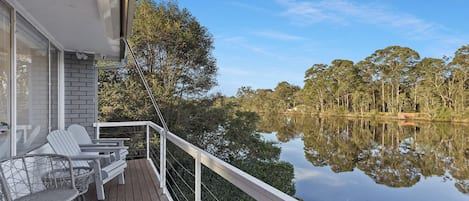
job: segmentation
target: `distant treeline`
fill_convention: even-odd
[[[421,58],[418,52],[408,47],[391,46],[378,50],[358,63],[343,59],[335,59],[329,64],[315,64],[305,72],[303,88],[284,82],[280,82],[275,89],[260,89],[254,90],[250,87],[241,87],[232,101],[238,102],[245,110],[260,112],[301,112],[323,114],[335,114],[364,116],[385,114],[392,116],[402,112],[415,113],[421,119],[450,121],[455,120],[469,120],[469,45],[464,45],[456,51],[453,57],[445,56],[441,58]]]

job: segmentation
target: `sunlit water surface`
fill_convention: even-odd
[[[296,196],[304,200],[319,201],[406,201],[427,201],[431,200],[452,201],[458,201],[469,200],[469,173],[468,160],[469,128],[464,126],[407,122],[372,122],[368,120],[326,119],[310,119],[286,117],[274,120],[264,117],[260,127],[262,135],[265,140],[278,142],[277,146],[281,147],[280,159],[291,163],[294,167]]]

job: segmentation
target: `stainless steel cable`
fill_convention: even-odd
[[[127,39],[124,38],[123,40],[128,48],[131,55],[133,59],[138,73],[151,100],[151,101],[160,121],[161,122],[164,129],[165,135],[167,134],[169,130],[166,123],[161,111],[158,105],[151,89],[149,86],[147,81],[145,77],[142,69],[137,59],[135,54],[127,40]]]
[[[170,163],[168,163],[169,165],[174,171],[178,177],[182,180],[183,184],[185,184],[187,188],[189,188],[194,194],[194,189],[183,179],[182,175],[181,175],[177,172],[175,167]],[[184,170],[185,170],[184,166],[183,169]]]
[[[179,186],[180,185],[177,185],[176,181],[172,176],[171,174],[166,174],[170,177],[167,178],[170,178],[173,182],[174,185],[183,197],[184,199],[188,201],[188,199],[184,194]],[[168,185],[166,186],[171,187],[171,185]],[[193,189],[189,188],[190,189],[192,190]],[[174,189],[173,192],[175,192]],[[169,181],[168,179],[167,181]]]
[[[195,177],[195,175],[191,171],[186,168],[175,158],[173,154],[170,153],[172,152],[167,152],[172,159],[180,166],[184,169],[183,170],[190,174],[191,176]],[[206,191],[216,200],[219,201],[214,194],[202,181],[201,184]],[[175,169],[173,165],[170,164],[170,166],[174,169]],[[182,179],[180,175],[176,172],[181,179]],[[188,184],[185,185],[188,186]],[[184,183],[186,183],[185,181]]]

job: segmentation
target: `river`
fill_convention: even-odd
[[[383,120],[334,118],[292,117],[269,115],[264,115],[258,125],[258,129],[264,139],[270,141],[275,141],[281,149],[280,159],[294,165],[296,196],[306,201],[392,201],[396,200],[403,201],[407,200],[412,201],[445,200],[458,201],[469,200],[469,126],[446,123],[437,123]]]

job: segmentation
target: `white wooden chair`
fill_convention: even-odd
[[[80,125],[76,124],[73,124],[68,127],[67,131],[68,131],[73,134],[73,138],[76,140],[80,147],[85,147],[106,146],[118,146],[123,147],[124,145],[124,141],[127,141],[131,139],[129,138],[109,138],[91,139],[88,133],[84,127]],[[128,149],[121,149],[120,154],[121,158],[125,159],[128,153]],[[115,160],[115,154],[111,154],[111,160]]]
[[[127,165],[126,161],[120,157],[120,153],[121,149],[125,149],[126,147],[80,147],[76,141],[68,131],[62,130],[57,130],[50,133],[47,137],[48,142],[56,153],[65,155],[71,158],[74,167],[92,167],[95,175],[94,177],[98,200],[104,200],[105,198],[103,185],[117,176],[119,180],[119,184],[125,184],[124,176],[124,172]],[[111,157],[109,154],[98,154],[101,153],[112,153],[116,154],[116,160],[105,166],[102,166],[100,160]]]
[[[37,154],[35,155],[29,155],[18,157],[14,157],[0,162],[0,200],[13,201],[48,201],[57,200],[70,201],[76,198],[79,194],[79,192],[75,186],[74,176],[72,172],[72,163],[68,157],[54,154]],[[59,171],[60,173],[60,177],[57,176]]]

